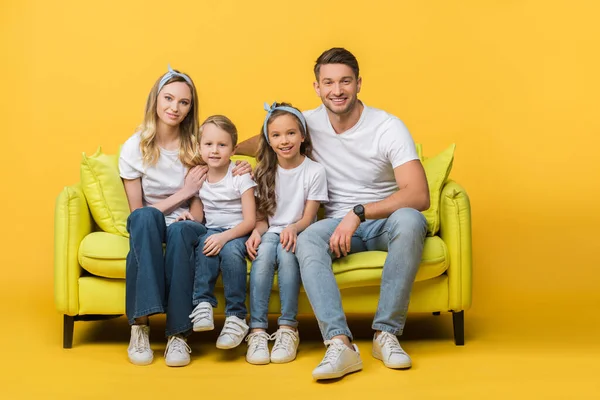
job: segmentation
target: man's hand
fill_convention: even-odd
[[[215,256],[219,254],[223,247],[227,242],[227,241],[223,233],[217,233],[219,234],[214,234],[208,237],[205,241],[203,252],[206,256]]]
[[[292,224],[283,229],[283,230],[280,234],[280,242],[282,246],[287,252],[292,251],[292,253],[295,253],[297,237],[297,228],[295,224]]]
[[[350,251],[351,243],[351,239],[354,233],[360,224],[360,218],[351,210],[342,220],[335,230],[330,239],[330,251],[339,259],[342,255],[347,256]]]
[[[261,236],[256,229],[254,229],[248,240],[246,242],[246,247],[249,258],[253,261],[254,261],[257,256],[257,252],[259,245],[261,242]]]
[[[195,220],[192,214],[188,211],[184,211],[184,212],[177,216],[176,220],[175,220],[176,222],[181,221],[188,220],[195,221]]]
[[[253,179],[252,172],[252,168],[249,162],[244,160],[238,160],[235,162],[236,166],[232,169],[232,175],[235,176],[240,176],[245,174],[250,173]]]

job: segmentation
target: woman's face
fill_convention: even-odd
[[[190,88],[185,82],[173,82],[172,83],[165,85],[158,94],[156,111],[160,121],[169,126],[176,127],[183,121],[191,109],[192,95]]]

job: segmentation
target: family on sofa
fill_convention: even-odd
[[[250,364],[282,363],[294,360],[299,343],[297,315],[300,282],[306,291],[327,348],[323,361],[312,372],[315,380],[337,378],[362,369],[361,356],[346,322],[339,289],[332,270],[332,260],[357,252],[379,250],[387,252],[381,279],[379,301],[372,327],[374,332],[372,354],[390,369],[410,368],[411,360],[398,341],[405,324],[411,290],[420,262],[428,226],[422,211],[429,209],[430,197],[426,175],[410,133],[399,119],[381,110],[369,107],[357,99],[362,83],[356,58],[344,48],[333,48],[322,53],[316,61],[314,89],[322,102],[321,107],[303,113],[288,103],[265,104],[266,114],[261,134],[237,145],[237,130],[231,119],[217,114],[198,124],[198,99],[194,83],[188,75],[171,69],[157,80],[148,97],[144,120],[138,131],[125,142],[119,156],[119,167],[131,213],[127,221],[130,247],[126,262],[126,313],[132,329],[128,357],[135,365],[147,365],[154,359],[149,340],[148,316],[166,312],[166,337],[165,363],[171,367],[189,365],[191,350],[185,339],[193,331],[214,330],[213,309],[218,304],[214,292],[217,278],[221,273],[225,297],[225,323],[215,345],[228,350],[248,341],[246,359]],[[282,312],[275,333],[269,335],[267,314],[269,298],[276,268]],[[252,175],[248,162],[237,165],[230,160],[234,152],[257,156],[257,165]],[[249,293],[251,318],[248,325],[246,303],[246,256],[252,260]],[[326,218],[315,221],[320,204],[324,205]],[[271,352],[267,343],[275,341]]]

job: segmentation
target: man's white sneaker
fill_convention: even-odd
[[[275,334],[275,342],[271,354],[271,362],[276,363],[286,363],[292,361],[296,358],[296,354],[299,343],[299,335],[297,331],[286,328],[279,328]]]
[[[231,316],[226,318],[224,326],[218,338],[216,343],[216,347],[220,349],[231,349],[237,347],[241,343],[248,332],[249,328],[245,321],[235,316]]]
[[[256,365],[262,365],[270,363],[270,358],[268,346],[268,342],[272,337],[264,331],[256,331],[258,332],[250,333],[245,339],[248,343],[248,349],[246,355],[246,359],[248,363]]]
[[[352,345],[354,350],[351,350],[341,339],[335,339],[324,342],[328,347],[325,355],[321,363],[313,370],[312,375],[315,380],[331,379],[340,378],[349,373],[361,370],[363,366],[358,347],[354,344]]]
[[[131,325],[131,335],[128,350],[128,354],[130,362],[136,365],[147,365],[153,362],[153,352],[150,347],[149,338],[150,327],[146,325]]]
[[[213,312],[213,308],[211,304],[207,302],[202,302],[197,305],[193,311],[189,316],[191,318],[193,325],[193,331],[197,332],[213,330],[214,328]]]
[[[167,366],[174,367],[187,366],[190,362],[190,357],[191,349],[187,343],[186,339],[180,335],[175,335],[169,337],[164,356],[165,356],[165,361]]]
[[[387,332],[381,332],[378,337],[374,337],[373,342],[372,354],[374,358],[382,360],[386,367],[394,369],[401,369],[410,368],[412,364],[409,355],[402,349],[396,336]]]

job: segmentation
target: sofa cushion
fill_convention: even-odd
[[[105,232],[95,232],[86,236],[81,243],[78,255],[80,265],[91,274],[108,278],[125,278],[125,260],[130,247],[128,238]],[[446,246],[439,236],[426,238],[423,252],[422,261],[417,274],[416,281],[431,279],[444,273],[448,267],[449,258]],[[379,251],[369,251],[371,252],[355,253],[334,262],[333,269],[336,275],[345,274],[352,271],[377,270],[382,268],[387,253]],[[248,261],[248,273],[252,264]]]
[[[84,193],[94,220],[103,231],[124,236],[129,236],[126,227],[127,218],[130,213],[129,205],[121,178],[118,169],[118,156],[103,154],[101,148],[98,148],[97,152],[89,157],[83,153],[80,169],[82,189]]]
[[[427,221],[428,229],[427,236],[433,236],[439,231],[439,210],[441,191],[452,167],[455,148],[455,144],[452,145],[434,157],[427,158],[423,161],[423,165],[427,178],[430,196],[430,208],[422,213]]]

